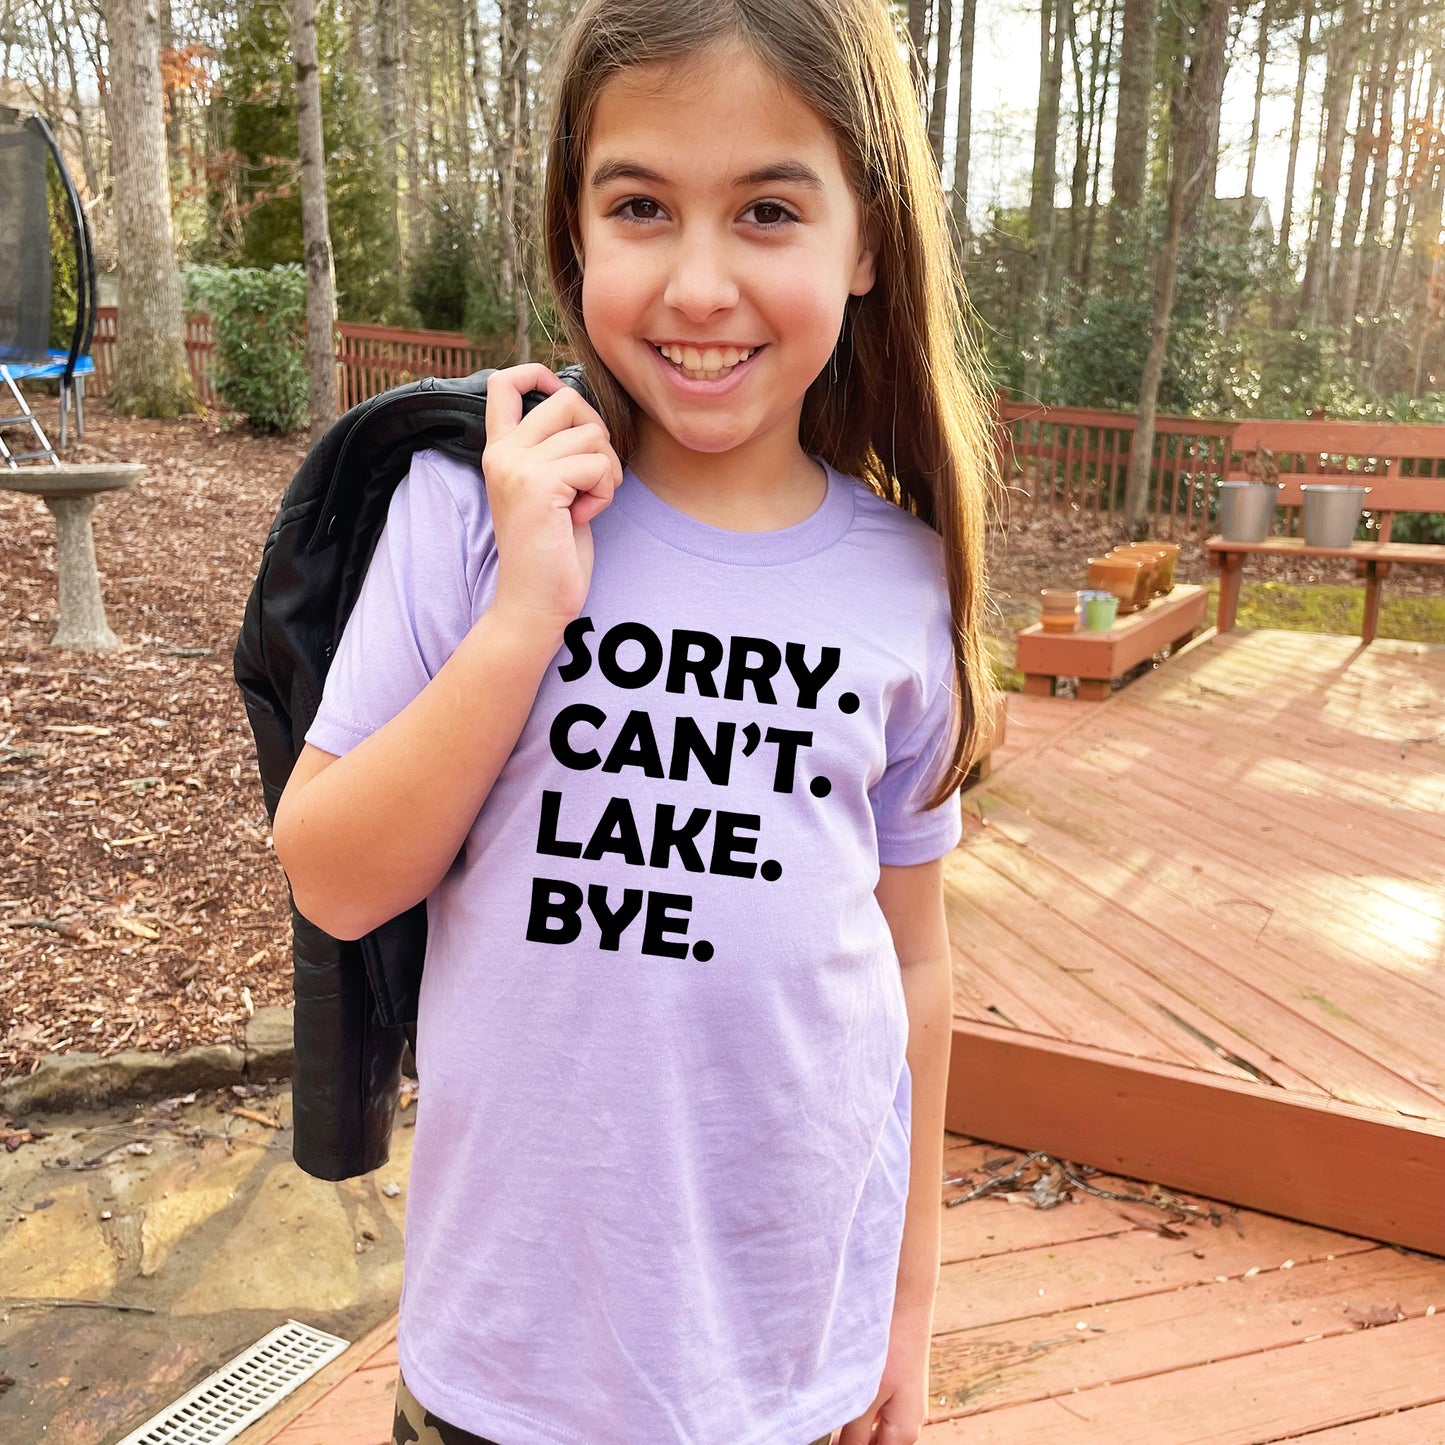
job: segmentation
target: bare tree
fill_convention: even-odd
[[[1041,72],[1036,115],[1029,228],[1031,254],[1030,287],[1032,294],[1032,317],[1024,373],[1024,393],[1030,397],[1038,396],[1041,387],[1042,359],[1049,303],[1053,290],[1053,265],[1056,218],[1057,153],[1064,42],[1071,27],[1074,0],[1042,0],[1040,15]]]
[[[1344,143],[1351,92],[1355,78],[1355,63],[1360,43],[1363,0],[1345,0],[1327,43],[1328,63],[1325,88],[1323,142],[1316,188],[1317,201],[1314,228],[1306,265],[1300,305],[1301,319],[1309,324],[1318,320],[1322,297],[1328,287],[1334,254],[1336,206],[1338,201]]]
[[[937,0],[935,54],[932,81],[932,97],[928,120],[928,135],[936,166],[942,171],[946,112],[951,73],[953,46],[953,27],[952,0]]]
[[[197,399],[185,352],[180,282],[171,220],[171,198],[160,67],[160,22],[156,7],[147,0],[108,0],[105,13],[111,54],[107,111],[110,134],[125,140],[112,148],[119,255],[119,323],[116,368],[110,401],[117,410],[135,415],[174,416],[194,411]]]
[[[921,106],[928,87],[927,38],[928,6],[927,0],[907,0],[907,18],[910,66],[916,92]]]
[[[528,62],[530,19],[530,0],[500,0],[500,47],[499,94],[502,125],[496,139],[496,157],[500,187],[503,290],[514,299],[514,359],[519,365],[531,359],[530,317],[531,305],[530,225],[529,213],[531,154]]]
[[[1270,0],[1263,0],[1259,17],[1256,44],[1256,78],[1251,128],[1248,149],[1245,188],[1245,198],[1253,196],[1258,154],[1267,63],[1269,56],[1270,24]]]
[[[1314,15],[1314,0],[1305,0],[1298,52],[1298,63],[1289,149],[1278,245],[1281,253],[1288,256],[1293,206],[1309,60],[1313,52],[1312,27]]]
[[[374,0],[376,101],[380,135],[377,150],[378,178],[389,217],[389,228],[396,238],[396,254],[401,255],[398,191],[397,143],[398,137],[398,72],[400,39],[398,10],[399,0]]]
[[[959,89],[958,109],[955,120],[955,136],[952,178],[950,192],[950,208],[956,231],[960,239],[966,236],[968,219],[967,208],[972,133],[971,126],[973,68],[977,0],[961,0],[958,49]]]
[[[1123,218],[1137,208],[1144,196],[1148,161],[1159,0],[1124,0],[1110,208],[1110,239],[1115,245],[1123,234]]]
[[[1182,239],[1193,231],[1204,195],[1217,163],[1219,114],[1225,73],[1230,0],[1200,0],[1185,73],[1175,87],[1171,104],[1170,161],[1165,237],[1156,265],[1154,307],[1149,346],[1140,387],[1140,400],[1135,434],[1131,442],[1125,501],[1125,521],[1133,535],[1142,535],[1145,525],[1158,399],[1167,351]]]
[[[291,32],[297,91],[303,233],[307,304],[306,353],[312,439],[317,440],[337,418],[335,346],[336,309],[334,267],[327,206],[325,149],[321,105],[316,0],[291,0]]]

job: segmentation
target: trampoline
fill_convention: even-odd
[[[39,114],[23,117],[18,110],[0,105],[0,387],[18,411],[0,417],[0,427],[24,425],[34,438],[28,450],[13,451],[0,433],[0,467],[15,471],[23,463],[59,464],[59,458],[18,384],[22,379],[58,379],[60,386],[60,446],[67,446],[70,414],[75,416],[77,435],[83,435],[83,379],[95,371],[88,353],[94,328],[96,279],[91,237],[80,198],[49,125]],[[50,219],[47,186],[47,164],[54,161],[66,203],[66,217],[75,250],[77,282],[76,316],[68,349],[51,349],[51,310]]]

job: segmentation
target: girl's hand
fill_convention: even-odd
[[[839,1435],[837,1445],[913,1445],[920,1439],[927,1412],[928,1372],[932,1309],[913,1309],[901,1303],[895,1307],[885,1365],[877,1395],[862,1416],[847,1424]]]
[[[600,415],[580,394],[538,363],[494,371],[488,382],[485,443],[482,465],[497,544],[499,567],[495,604],[527,621],[561,629],[580,613],[588,592],[594,562],[590,521],[608,505],[624,471]],[[524,418],[522,395],[533,389],[549,395]]]

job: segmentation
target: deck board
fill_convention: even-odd
[[[1013,1127],[1044,1118],[1042,1087],[1027,1071],[1052,1067],[1111,1089],[1121,1062],[1195,1079],[1218,1111],[1255,1110],[1257,1100],[1232,1086],[1252,1077],[1302,1106],[1300,1123],[1337,1139],[1318,1107],[1362,1110],[1382,1128],[1400,1127],[1399,1147],[1437,1191],[1445,1190],[1445,715],[1445,647],[1264,631],[1238,631],[1200,641],[1080,718],[1029,716],[1026,749],[965,796],[965,840],[946,865],[960,1021],[954,1056],[984,1035],[996,1040],[995,1067],[1018,1072],[1034,1102],[1008,1112]],[[1108,1096],[1072,1100],[1080,1145],[1106,1151],[1100,1165],[1128,1167],[1098,1126],[1114,1106]],[[955,1091],[951,1127],[1024,1145],[969,1102],[967,1087]],[[1216,1192],[1252,1204],[1248,1163],[1239,1164],[1237,1185],[1221,1170],[1209,1179]],[[1339,1222],[1369,1234],[1363,1191]],[[1445,1249],[1445,1219],[1438,1228],[1404,1242]],[[1402,1217],[1376,1189],[1382,1232]],[[1298,1217],[1330,1224],[1319,1201],[1303,1200]],[[1068,1119],[1059,1118],[1051,1147],[1069,1148]],[[1004,1108],[1003,1094],[979,1080],[978,1096]],[[1027,1006],[1027,1020],[1008,1015],[1007,992]],[[1175,1125],[1163,1114],[1154,1123],[1161,1135]],[[1174,1156],[1163,1137],[1153,1159]],[[1140,1143],[1141,1113],[1127,1125]]]

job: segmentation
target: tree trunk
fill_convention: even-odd
[[[334,273],[327,204],[325,153],[321,105],[316,0],[291,0],[290,17],[298,109],[298,135],[301,169],[301,193],[307,305],[306,349],[311,436],[314,443],[333,424],[337,414],[335,344],[336,307]]]
[[[498,100],[503,121],[497,163],[501,186],[500,238],[502,246],[502,282],[514,305],[514,364],[524,364],[530,360],[530,269],[528,264],[527,173],[530,156],[527,85],[527,59],[529,20],[529,0],[501,0],[499,37],[500,57]]]
[[[110,134],[125,141],[112,146],[119,268],[119,320],[116,365],[111,401],[116,410],[135,415],[170,417],[195,411],[196,395],[185,352],[180,280],[175,253],[159,52],[159,17],[150,0],[107,0],[106,17],[110,48]]]
[[[910,68],[921,111],[928,87],[927,72],[927,0],[908,0],[907,20],[910,45],[909,49]]]
[[[1114,64],[1114,45],[1119,16],[1119,0],[1108,0],[1107,28],[1101,50],[1096,50],[1093,63],[1098,84],[1091,87],[1093,98],[1093,143],[1091,167],[1091,189],[1085,245],[1080,275],[1081,289],[1087,293],[1092,280],[1094,251],[1099,229],[1100,178],[1102,170],[1102,142],[1109,87],[1109,78]]]
[[[1067,36],[1075,98],[1074,155],[1070,183],[1070,208],[1068,242],[1068,274],[1077,285],[1082,269],[1088,181],[1088,167],[1093,116],[1089,93],[1085,89],[1083,61],[1079,51],[1076,13],[1069,6]],[[1098,25],[1096,20],[1093,38],[1097,46]]]
[[[1381,236],[1394,135],[1395,95],[1402,94],[1402,113],[1407,123],[1404,149],[1408,150],[1408,127],[1413,85],[1413,47],[1407,51],[1407,40],[1412,38],[1417,10],[1412,0],[1406,0],[1397,19],[1397,29],[1380,101],[1378,122],[1371,143],[1369,192],[1359,250],[1350,274],[1344,314],[1347,318],[1356,316],[1361,297],[1372,294],[1378,273]],[[1362,353],[1365,329],[1376,320],[1372,315],[1351,332],[1351,351],[1356,357]],[[1403,204],[1403,189],[1398,201]]]
[[[1360,228],[1363,217],[1366,182],[1374,149],[1382,98],[1386,88],[1386,68],[1394,62],[1381,56],[1388,33],[1390,8],[1388,0],[1382,0],[1366,36],[1365,43],[1373,53],[1360,78],[1356,122],[1338,244],[1332,263],[1335,279],[1329,299],[1330,319],[1338,325],[1347,323],[1353,309],[1353,297],[1358,288],[1358,252]]]
[[[1314,10],[1314,0],[1306,0],[1298,56],[1298,64],[1292,123],[1278,245],[1282,255],[1288,256],[1297,168],[1309,58],[1312,52],[1312,38],[1311,33]]]
[[[1268,0],[1264,0],[1261,10],[1256,50],[1256,79],[1252,120],[1248,152],[1245,191],[1246,198],[1252,197],[1256,170],[1260,135],[1262,106],[1269,49],[1269,33],[1270,5]]]
[[[1068,22],[1064,7],[1072,7],[1073,0],[1043,0],[1040,16],[1041,75],[1036,117],[1030,214],[1032,321],[1024,374],[1024,392],[1029,397],[1039,396],[1042,373],[1042,352],[1047,324],[1047,310],[1052,288],[1054,238],[1056,215],[1054,196],[1057,178],[1057,148],[1064,36]]]
[[[376,0],[374,11],[376,54],[375,66],[380,135],[377,150],[377,179],[386,216],[387,227],[394,239],[394,255],[401,256],[397,151],[398,125],[397,80],[399,59],[398,0]]]
[[[961,0],[958,53],[959,81],[958,109],[955,124],[955,141],[950,206],[960,244],[966,240],[968,215],[967,203],[970,165],[972,85],[977,0]]]
[[[1307,325],[1319,321],[1322,300],[1329,289],[1334,251],[1334,234],[1346,126],[1361,29],[1362,0],[1346,0],[1328,43],[1329,60],[1324,95],[1323,147],[1317,186],[1317,207],[1313,234],[1302,288],[1301,317]]]
[[[1156,266],[1154,306],[1149,345],[1141,383],[1139,407],[1126,480],[1125,521],[1132,536],[1142,536],[1145,531],[1158,395],[1165,365],[1182,239],[1194,231],[1201,203],[1211,183],[1218,150],[1219,115],[1226,62],[1230,0],[1201,0],[1192,40],[1187,71],[1171,105],[1171,160],[1165,236]]]
[[[953,34],[952,0],[938,0],[936,50],[932,84],[932,101],[929,116],[928,135],[936,166],[942,174],[946,114],[953,48]]]
[[[1109,223],[1111,244],[1117,245],[1123,234],[1124,218],[1138,207],[1144,195],[1148,160],[1159,0],[1124,0]]]

